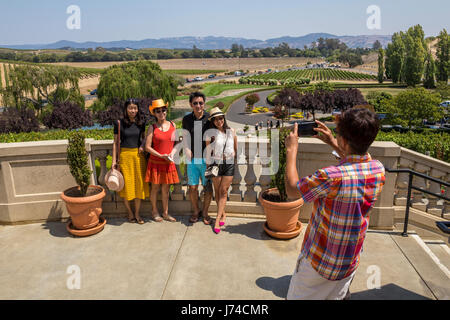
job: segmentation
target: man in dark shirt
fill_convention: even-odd
[[[189,98],[189,102],[194,112],[185,116],[182,121],[182,128],[186,130],[183,139],[185,146],[185,152],[187,160],[187,172],[190,198],[194,211],[193,215],[188,219],[192,223],[197,222],[200,215],[203,215],[203,222],[208,225],[212,222],[208,214],[208,210],[212,197],[212,184],[210,180],[205,177],[206,166],[206,162],[203,156],[203,152],[206,147],[206,143],[203,139],[203,135],[207,128],[207,122],[210,114],[204,110],[205,104],[205,95],[200,92],[192,92]],[[200,178],[205,191],[204,193],[203,210],[200,210],[198,204],[198,187]]]

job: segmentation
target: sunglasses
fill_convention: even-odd
[[[154,110],[155,114],[158,114],[163,112],[167,112],[167,108],[158,108]]]
[[[195,106],[198,105],[202,106],[200,105],[204,105],[204,102],[193,102],[194,107]]]
[[[134,98],[129,98],[131,99],[126,100],[126,104],[127,103],[137,104],[138,103],[138,99]]]
[[[223,120],[224,120],[224,117],[222,116],[220,117],[216,117],[215,116],[214,121]]]

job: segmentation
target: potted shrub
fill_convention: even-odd
[[[91,172],[88,165],[88,158],[85,146],[85,137],[83,133],[79,131],[74,131],[69,137],[69,141],[67,151],[67,159],[70,171],[78,186],[70,188],[62,192],[61,197],[65,203],[71,219],[67,225],[67,230],[72,234],[78,236],[88,236],[100,232],[107,222],[103,217],[100,221],[99,217],[102,212],[102,202],[106,194],[105,190],[101,186],[89,185]]]
[[[271,187],[267,190],[260,193],[259,201],[263,208],[266,216],[266,224],[263,226],[266,233],[275,238],[282,239],[290,239],[299,235],[301,230],[302,225],[298,219],[300,208],[303,204],[303,200],[302,198],[291,201],[288,199],[285,189],[285,177],[286,155],[285,139],[291,129],[285,127],[280,129],[279,146],[279,170],[272,176]]]

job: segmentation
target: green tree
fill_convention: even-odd
[[[41,112],[46,99],[51,106],[58,102],[74,101],[84,108],[84,100],[79,91],[78,83],[80,76],[79,71],[73,68],[67,67],[24,65],[17,65],[8,70],[8,75],[7,86],[1,90],[4,105],[22,108],[32,106]]]
[[[113,66],[109,67],[102,73],[98,87],[98,96],[103,106],[113,105],[115,100],[125,101],[130,98],[148,98],[152,99],[161,98],[168,102],[174,103],[177,93],[178,80],[173,76],[164,73],[158,64],[148,61],[138,61]]]
[[[392,79],[393,82],[396,83],[400,82],[401,78],[401,72],[403,64],[405,48],[402,38],[402,32],[396,33],[392,36],[392,42],[387,46],[386,53],[385,69],[387,78]]]
[[[387,112],[387,105],[391,103],[392,103],[393,96],[390,93],[381,91],[372,91],[367,94],[366,98],[369,104],[374,107],[375,112]]]
[[[450,38],[445,28],[440,33],[438,37],[437,50],[436,54],[437,58],[436,64],[437,66],[437,81],[443,81],[447,83],[449,75],[450,61]]]
[[[409,33],[405,36],[404,40],[406,52],[405,56],[404,65],[402,72],[402,78],[408,86],[414,86],[420,83],[422,79],[424,68],[425,54],[425,50],[422,44],[421,39],[415,38]]]
[[[378,53],[378,81],[379,83],[383,83],[384,79],[384,69],[385,71],[384,64],[384,50],[381,48],[379,48]]]
[[[425,41],[423,29],[419,24],[408,29],[407,33],[401,33],[405,47],[405,52],[404,63],[402,67],[402,81],[406,82],[407,86],[414,86],[421,83],[424,70],[424,66],[426,55],[428,48]]]
[[[424,87],[428,89],[435,88],[435,65],[431,52],[428,52],[425,64],[424,86]]]
[[[377,39],[374,43],[372,48],[374,49],[372,50],[379,51],[377,50],[382,49],[382,45],[380,41],[378,40]]]
[[[420,126],[425,118],[426,119],[432,121],[440,120],[443,116],[443,111],[439,104],[442,100],[438,94],[430,92],[423,88],[413,88],[400,93],[393,99],[391,103],[387,105],[387,110],[391,115],[391,122],[406,125],[410,130],[412,126]]]
[[[450,85],[446,82],[441,81],[437,83],[435,91],[437,93],[440,95],[442,99],[449,99],[450,97]]]
[[[192,57],[195,58],[202,58],[203,56],[203,54],[202,50],[198,49],[194,44],[192,51]]]

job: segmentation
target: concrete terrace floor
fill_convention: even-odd
[[[275,240],[266,235],[263,229],[264,220],[235,217],[229,217],[226,225],[219,235],[214,234],[211,227],[200,222],[193,224],[188,222],[188,216],[179,216],[176,223],[165,222],[158,223],[145,219],[145,225],[132,224],[121,218],[109,218],[104,230],[98,234],[84,238],[77,238],[69,235],[64,222],[50,222],[0,227],[0,299],[134,299],[205,300],[242,299],[249,300],[282,299],[286,297],[290,280],[303,239],[306,223],[299,237],[289,240]],[[431,264],[431,269],[425,269],[415,263],[413,255],[420,254],[415,247],[404,246],[407,241],[413,241],[411,237],[403,238],[396,232],[369,230],[366,239],[359,269],[351,286],[352,299],[449,299],[449,279],[443,279]],[[72,270],[79,270],[80,289],[69,289],[75,274]],[[377,269],[380,276],[380,289],[372,289],[374,276]]]

